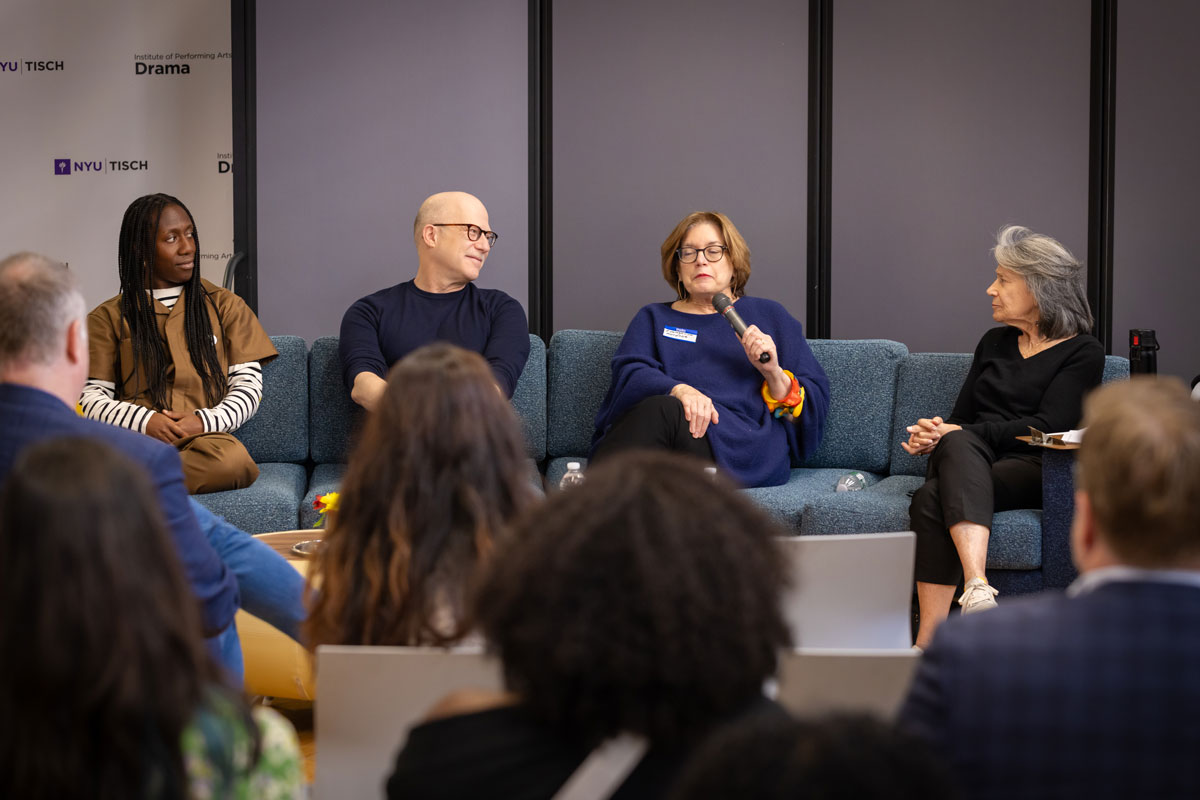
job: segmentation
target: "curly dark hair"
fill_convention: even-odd
[[[511,405],[498,390],[489,365],[480,355],[446,343],[437,343],[414,350],[391,369],[383,396],[350,457],[348,469],[321,548],[310,570],[311,608],[305,629],[307,644],[396,645],[445,645],[461,639],[472,627],[467,600],[479,567],[491,556],[494,540],[509,522],[536,500],[519,421]]]
[[[480,626],[502,661],[507,687],[521,696],[532,716],[565,735],[589,745],[622,731],[645,734],[657,744],[685,745],[716,721],[737,712],[761,694],[763,681],[775,672],[777,649],[790,645],[790,633],[780,609],[780,596],[788,583],[780,552],[772,539],[781,532],[767,514],[723,480],[715,481],[703,472],[703,463],[676,455],[642,451],[621,454],[589,470],[582,486],[561,492],[517,522],[475,599]]]
[[[123,217],[119,239],[118,258],[121,316],[129,327],[135,364],[121,366],[119,347],[117,351],[116,378],[116,399],[130,399],[139,384],[145,385],[155,408],[170,408],[166,377],[167,368],[170,362],[165,343],[158,328],[153,299],[149,292],[156,251],[160,217],[164,209],[173,204],[183,210],[192,225],[195,247],[194,268],[179,302],[184,303],[184,330],[188,353],[201,380],[208,407],[217,405],[228,391],[227,377],[218,359],[208,307],[220,318],[219,311],[201,283],[199,235],[190,211],[180,200],[167,194],[157,193],[140,197],[131,203]],[[136,379],[139,370],[143,376],[140,382]]]
[[[858,800],[885,800],[908,797],[948,800],[958,797],[946,767],[936,759],[924,743],[872,717],[860,715],[836,715],[822,719],[799,721],[782,714],[752,717],[722,729],[695,751],[669,795],[670,800],[704,800],[715,797],[766,800],[794,800],[798,798],[844,798]]]
[[[0,674],[0,796],[30,798],[89,796],[94,798],[185,797],[188,784],[180,746],[181,733],[222,680],[203,643],[199,608],[188,586],[150,481],[142,468],[103,442],[84,438],[60,438],[32,445],[15,461],[0,498]],[[243,702],[228,694],[257,743],[257,731]]]

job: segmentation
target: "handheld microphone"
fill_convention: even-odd
[[[740,339],[744,334],[748,326],[733,307],[732,302],[729,297],[722,293],[717,293],[712,300],[713,307],[724,316]],[[759,363],[768,363],[771,358],[770,353],[764,352],[759,355]]]

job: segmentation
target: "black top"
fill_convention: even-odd
[[[422,291],[411,280],[374,293],[355,302],[344,315],[340,331],[339,351],[346,387],[352,390],[355,377],[362,372],[369,372],[386,379],[390,367],[414,349],[435,341],[445,341],[479,353],[487,360],[499,384],[511,398],[526,362],[530,348],[528,325],[522,305],[502,291],[477,288],[473,282],[458,291],[439,294]]]
[[[522,706],[511,706],[438,719],[414,727],[397,758],[395,769],[386,786],[389,800],[420,798],[476,800],[483,798],[504,798],[508,800],[545,800],[552,797],[587,757],[592,749],[560,737],[530,717]],[[614,796],[614,800],[635,800],[664,797],[692,749],[651,747]],[[737,718],[761,714],[782,715],[786,713],[779,705],[765,698],[756,698]]]
[[[998,453],[1028,449],[1016,436],[1027,435],[1031,426],[1048,433],[1070,430],[1078,425],[1082,415],[1082,397],[1100,383],[1105,365],[1104,347],[1091,335],[1081,334],[1027,358],[1021,355],[1018,344],[1019,329],[1006,326],[987,330],[976,349],[971,367],[948,422],[957,424],[981,437]]]

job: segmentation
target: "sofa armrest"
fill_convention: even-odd
[[[1043,454],[1042,566],[1044,585],[1047,589],[1064,589],[1078,576],[1071,553],[1070,534],[1074,511],[1074,488],[1073,471],[1075,459],[1075,452],[1046,449]]]

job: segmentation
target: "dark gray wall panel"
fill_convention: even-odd
[[[417,9],[410,4],[368,0],[329,3],[318,0],[262,0],[257,3],[258,228],[260,317],[269,332],[317,336],[337,333],[344,310],[362,295],[413,276],[417,268],[411,226],[420,200],[437,190],[462,189],[478,195],[489,209],[490,223],[502,237],[483,269],[478,285],[502,289],[525,304],[528,287],[527,3],[522,0],[455,0]]]
[[[554,328],[623,329],[640,305],[675,297],[660,276],[659,246],[680,218],[693,210],[716,209],[729,215],[751,246],[753,272],[747,291],[779,300],[803,321],[806,299],[807,4],[781,0],[730,3],[713,0],[656,2],[563,0],[554,4],[553,154],[554,158]]]
[[[1082,260],[1086,255],[1088,164],[1090,3],[1085,0],[1010,0],[1004,3],[965,3],[960,0],[849,0],[836,3],[833,22],[832,333],[837,338],[883,337],[904,341],[912,351],[971,351],[991,321],[985,290],[995,266],[989,253],[995,231],[1006,223],[1020,223],[1058,238]]]
[[[1200,331],[1196,307],[1200,292],[1200,137],[1200,57],[1200,4],[1187,0],[1142,0],[1120,4],[1118,16],[1116,103],[1113,304],[1113,352],[1127,356],[1129,328],[1156,328],[1163,349],[1158,354],[1159,371],[1190,379],[1200,372]]]

